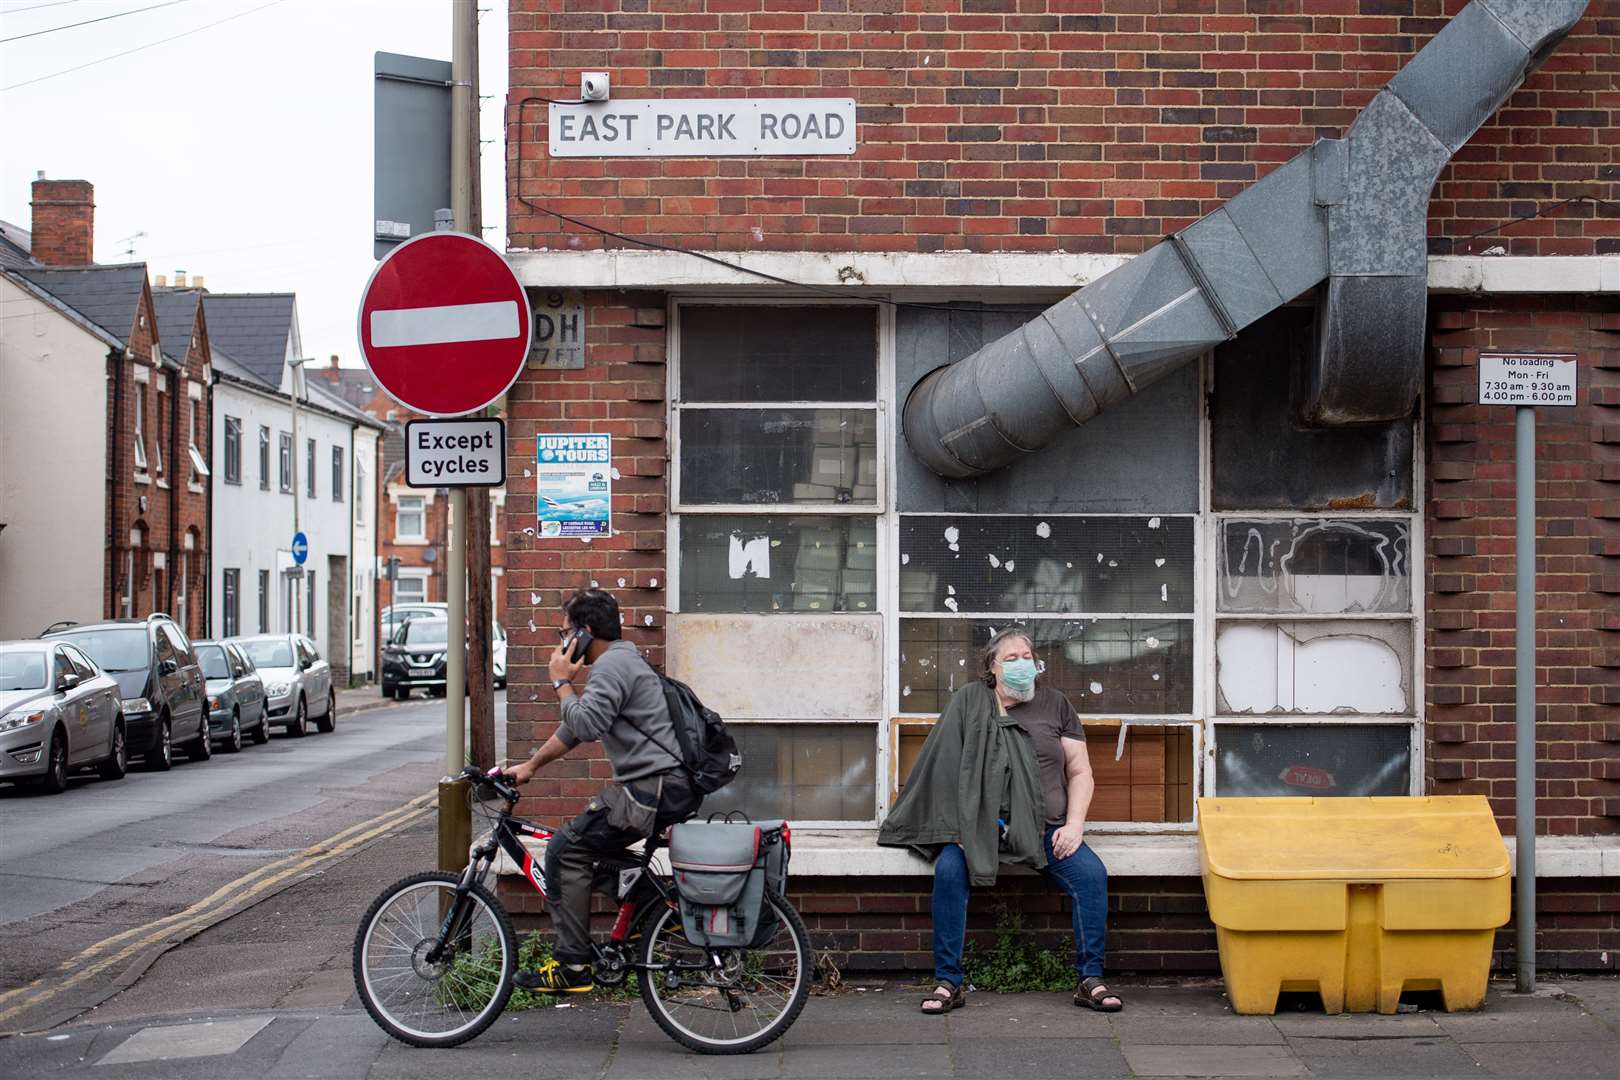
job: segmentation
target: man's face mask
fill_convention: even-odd
[[[1036,661],[1029,659],[1010,659],[1002,662],[1000,680],[1001,684],[1009,693],[1024,694],[1033,690],[1038,670]]]

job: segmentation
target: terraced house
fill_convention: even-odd
[[[564,596],[593,582],[618,594],[633,641],[735,724],[746,760],[743,778],[710,803],[794,820],[796,901],[841,967],[928,968],[929,866],[872,841],[931,725],[994,628],[1030,625],[1046,675],[1082,713],[1098,788],[1085,835],[1111,871],[1110,967],[1130,971],[1210,971],[1216,956],[1197,871],[1196,800],[1202,796],[1483,794],[1513,830],[1513,410],[1480,399],[1481,357],[1532,355],[1573,362],[1574,399],[1539,410],[1540,953],[1547,968],[1613,970],[1620,947],[1620,92],[1620,5],[1504,0],[958,0],[695,0],[688,4],[516,0],[510,5],[509,255],[541,313],[579,315],[579,350],[544,341],[510,397],[505,589],[511,634],[509,757],[525,758],[557,721],[545,663]],[[613,534],[586,542],[538,535],[536,436],[588,432],[612,435]],[[1013,876],[974,903],[971,927],[984,931],[999,899],[1060,936],[1069,920],[1036,879]],[[574,812],[605,762],[567,760],[535,783],[526,811],[549,820]],[[609,73],[610,100],[574,105],[583,72]]]

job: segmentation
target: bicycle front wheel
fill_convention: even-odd
[[[378,1025],[399,1041],[418,1047],[453,1047],[480,1034],[500,1015],[512,993],[517,956],[516,937],[506,912],[481,884],[457,900],[458,877],[448,873],[426,872],[401,879],[382,893],[368,909],[357,932],[353,962],[356,987],[366,1009]],[[456,915],[441,945],[441,931],[452,910]]]
[[[723,963],[716,967],[708,950],[692,946],[684,937],[679,910],[663,905],[654,908],[643,938],[642,962],[653,967],[638,972],[642,998],[654,1021],[672,1038],[689,1049],[706,1054],[744,1054],[759,1049],[783,1035],[805,1007],[814,965],[808,933],[798,913],[779,895],[767,889],[763,901],[771,910],[774,933],[760,948],[715,949]]]

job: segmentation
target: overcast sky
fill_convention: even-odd
[[[153,10],[0,44],[0,87],[8,87],[194,30],[189,36],[16,89],[0,90],[0,219],[29,228],[30,185],[38,169],[53,179],[87,179],[95,185],[97,261],[146,261],[151,274],[200,273],[212,291],[295,291],[306,354],[321,360],[336,353],[346,366],[360,366],[355,329],[358,297],[372,269],[372,162],[373,52],[380,51],[450,59],[450,0],[181,0]],[[506,93],[505,3],[481,0],[480,56],[484,149],[483,201],[486,239],[504,250],[502,102]],[[153,6],[161,0],[0,0],[0,39]]]

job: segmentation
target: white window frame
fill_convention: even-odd
[[[680,614],[680,518],[682,514],[720,516],[854,516],[872,519],[876,539],[875,604],[869,612],[795,612],[806,615],[884,617],[886,638],[892,611],[884,606],[898,580],[885,553],[894,549],[885,522],[894,515],[889,504],[894,490],[890,400],[894,377],[894,329],[893,306],[864,297],[834,298],[823,296],[671,296],[666,317],[666,415],[670,460],[671,505],[666,532],[666,611]],[[871,401],[800,401],[694,402],[692,409],[868,409],[874,411],[877,462],[875,502],[867,504],[770,503],[752,504],[684,504],[680,495],[680,410],[688,404],[680,400],[680,312],[683,307],[811,307],[873,307],[875,316],[876,350],[875,395]],[[868,832],[882,820],[888,810],[889,716],[832,718],[768,717],[727,719],[733,725],[870,725],[875,738],[874,775],[877,780],[873,818],[860,820],[795,821],[800,828]],[[882,672],[886,703],[893,673]],[[771,618],[770,613],[738,613],[741,618]]]
[[[335,443],[332,446],[332,474],[331,478],[332,486],[331,498],[334,503],[340,504],[344,502],[344,475],[345,456],[343,447]]]
[[[145,443],[145,414],[147,398],[147,384],[145,380],[136,379],[135,390],[133,435],[134,441],[134,463],[136,472],[143,473],[148,470],[148,458]]]
[[[306,496],[312,500],[317,497],[318,451],[318,440],[312,437],[306,439]]]
[[[176,603],[175,620],[185,633],[189,634],[188,605],[189,551],[182,550],[179,554],[179,565],[175,580],[176,586]]]
[[[242,485],[242,423],[239,417],[225,415],[223,419],[224,448],[225,458],[224,482],[236,485]]]
[[[240,634],[240,608],[241,576],[239,568],[224,568],[222,572],[221,594],[222,598],[222,637],[233,637]]]
[[[260,452],[259,457],[260,471],[259,486],[261,490],[267,491],[271,490],[272,440],[271,428],[266,425],[259,425],[259,442]]]
[[[165,433],[165,401],[170,391],[170,383],[167,375],[159,372],[155,388],[155,410],[156,432],[150,457],[153,475],[159,479],[160,485],[165,486],[165,468],[164,451]]]
[[[366,482],[367,472],[365,462],[356,453],[353,460],[354,477],[352,484],[352,488],[354,499],[354,520],[356,525],[366,525],[367,486]]]
[[[395,543],[409,543],[418,544],[426,542],[428,499],[421,495],[397,495],[395,499]],[[401,519],[407,512],[418,515],[420,526],[418,532],[408,533],[401,530]],[[413,501],[419,505],[416,510],[406,511],[405,504],[409,501]]]
[[[393,587],[392,606],[396,607],[407,604],[427,603],[428,588],[431,572],[430,568],[400,567]],[[407,581],[420,584],[420,597],[402,595],[401,585]]]
[[[291,432],[279,432],[278,457],[280,492],[290,494],[294,493],[296,485],[296,450]]]

